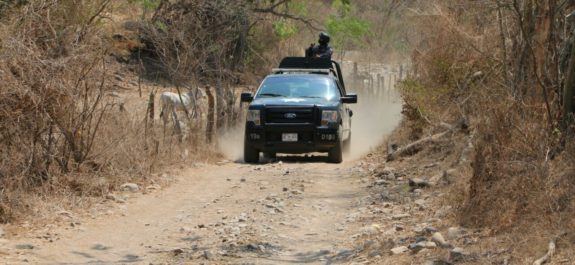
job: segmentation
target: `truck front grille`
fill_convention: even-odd
[[[315,123],[316,119],[316,111],[312,108],[266,108],[265,113],[265,122],[268,123]]]

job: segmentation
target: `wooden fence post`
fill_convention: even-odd
[[[207,119],[206,138],[209,144],[212,142],[214,125],[215,102],[214,97],[211,90],[211,87],[208,85],[206,88],[206,92],[208,99],[208,108]]]

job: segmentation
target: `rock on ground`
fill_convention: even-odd
[[[397,254],[401,254],[408,251],[409,250],[408,247],[404,246],[399,246],[401,247],[392,248],[391,250],[392,254],[397,255]]]
[[[126,191],[135,192],[139,191],[139,185],[138,185],[134,183],[126,183],[122,185],[121,184],[120,188],[122,191]]]
[[[457,227],[450,227],[447,232],[447,235],[448,239],[452,240],[457,239],[461,236],[463,232],[461,228]]]
[[[470,253],[463,249],[458,247],[454,248],[450,251],[450,256],[451,260],[456,262],[459,261],[464,261],[472,258]]]
[[[450,245],[444,238],[441,233],[437,232],[435,232],[432,236],[431,240],[437,244],[438,245],[442,247],[450,247]]]

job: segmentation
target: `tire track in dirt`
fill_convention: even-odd
[[[337,248],[339,241],[346,238],[350,231],[347,215],[359,202],[366,192],[359,183],[352,162],[339,165],[327,164],[312,157],[300,159],[296,162],[278,162],[259,165],[247,165],[234,163],[187,170],[175,185],[150,195],[137,196],[124,203],[109,202],[116,209],[113,214],[94,219],[84,219],[77,228],[60,227],[52,229],[49,233],[59,235],[59,240],[51,242],[36,238],[23,238],[14,240],[9,252],[21,254],[11,256],[7,263],[27,261],[42,264],[82,264],[89,263],[104,264],[145,263],[163,261],[174,254],[190,260],[206,256],[209,261],[227,262],[231,257],[234,262],[265,260],[268,264],[322,261]]]

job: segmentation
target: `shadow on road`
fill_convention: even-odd
[[[277,156],[276,158],[271,158],[261,157],[259,163],[251,165],[261,165],[277,163],[278,162],[294,164],[299,163],[328,163],[328,159],[327,155],[308,154],[300,155],[282,155]],[[250,164],[244,162],[243,157],[242,159],[238,159],[233,162],[241,164]]]

